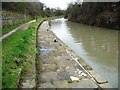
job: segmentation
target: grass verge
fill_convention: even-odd
[[[5,34],[11,31],[16,28],[22,24],[26,23],[27,22],[31,20],[26,20],[28,21],[25,21],[21,23],[19,23],[15,25],[10,26],[6,28],[3,28],[1,33],[0,34],[1,35]]]
[[[27,72],[31,71],[29,69],[31,66],[31,62],[32,64],[35,59],[36,49],[36,26],[38,26],[38,25],[42,20],[43,19],[39,19],[35,22],[30,24],[28,29],[26,30],[20,30],[16,32],[2,41],[2,87],[5,88],[17,88],[18,86],[21,72],[25,74],[21,74],[24,76]],[[31,57],[32,55],[33,57]]]

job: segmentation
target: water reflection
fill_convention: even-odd
[[[88,52],[88,55],[91,56],[97,57],[97,60],[101,61],[102,64],[106,64],[105,63],[108,65],[110,63],[106,62],[109,61],[116,66],[117,66],[117,63],[118,59],[117,61],[118,52],[117,54],[118,48],[118,33],[115,31],[110,30],[112,31],[107,30],[109,29],[102,28],[92,27],[85,25],[74,23],[69,22],[68,21],[67,26],[72,29],[69,29],[69,30],[72,35],[76,41],[83,44],[84,45],[82,45],[85,51]]]
[[[80,24],[69,22],[64,19],[57,19],[52,21],[51,22],[51,28],[57,36],[71,48],[90,65],[93,69],[107,80],[115,87],[118,87],[118,32],[113,30],[110,30],[103,28],[92,27],[87,25]]]

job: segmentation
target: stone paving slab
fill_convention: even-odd
[[[72,60],[72,58],[70,58],[70,55],[69,58],[65,58],[68,57],[67,55],[66,57],[65,56],[59,56],[56,58],[56,62],[59,67],[59,68],[64,68],[67,67],[67,66],[74,67],[74,66],[77,66],[77,63],[74,60]],[[65,57],[64,59],[63,57]],[[71,60],[71,61],[70,60]]]
[[[39,88],[54,88],[52,87],[59,88],[98,88],[99,86],[99,84],[98,83],[102,81],[98,79],[97,78],[98,82],[97,82],[93,79],[95,78],[91,78],[90,73],[86,70],[90,71],[93,69],[88,65],[82,61],[82,59],[77,56],[74,52],[61,41],[59,40],[51,30],[49,30],[49,27],[47,25],[49,25],[47,21],[45,21],[40,27],[38,31],[38,42],[39,46],[38,48],[40,56],[40,61],[39,59],[41,69],[39,73]],[[75,58],[77,58],[79,62],[76,62]],[[75,78],[80,80],[74,80],[72,79],[76,79]],[[96,76],[95,76],[96,78],[98,77]],[[46,25],[44,25],[45,23]]]
[[[65,80],[69,82],[71,82],[70,75],[66,70],[62,69],[58,69],[57,71],[58,77],[60,80]]]
[[[93,70],[89,71],[93,76],[97,83],[100,84],[107,83],[109,81],[107,81],[99,75]]]
[[[87,78],[88,75],[82,70],[80,70],[75,67],[67,67],[66,70],[69,74],[71,76],[78,77],[76,78],[82,79],[83,78]]]
[[[41,59],[41,63],[44,64],[55,64],[55,61],[53,57],[48,57],[50,58]]]
[[[52,83],[44,83],[40,84],[40,87],[38,88],[55,88],[53,84],[52,86]]]
[[[68,88],[68,82],[65,80],[60,80],[58,81],[54,81],[53,84],[56,88]]]
[[[80,80],[79,82],[70,83],[69,86],[71,88],[98,88],[97,84],[95,84],[92,80],[88,79],[82,79],[84,80]]]
[[[104,84],[100,84],[98,85],[102,88],[109,88],[107,87],[112,88],[112,86],[111,85],[107,83],[102,83]],[[110,88],[110,90],[111,90],[111,89]]]
[[[56,64],[43,64],[41,65],[42,71],[55,71],[57,68]]]
[[[56,81],[54,80],[59,80],[56,72],[51,71],[49,72],[41,72],[41,73],[39,77],[40,82],[44,83],[51,82]]]

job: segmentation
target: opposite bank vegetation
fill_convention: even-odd
[[[77,2],[69,4],[69,5],[65,13],[65,18],[68,18],[69,21],[77,22],[78,23],[87,24],[93,26],[103,27],[113,29],[120,30],[120,2],[86,2],[80,3],[78,0]]]

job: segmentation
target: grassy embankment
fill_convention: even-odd
[[[32,64],[35,59],[36,49],[36,28],[38,24],[42,21],[42,17],[41,19],[39,19],[35,22],[30,24],[27,30],[20,30],[16,32],[12,35],[2,41],[2,87],[5,88],[17,88],[19,81],[21,73],[25,73],[21,75],[25,75],[27,71],[28,73],[29,71],[30,66],[31,68],[31,62]],[[10,29],[12,28],[8,28],[8,31],[12,30]],[[14,26],[12,27],[16,27],[18,26]],[[33,57],[31,57],[32,55]]]
[[[21,23],[19,23],[15,25],[10,26],[6,28],[3,28],[1,33],[0,31],[0,35],[6,34],[7,33],[21,25],[21,24],[26,23],[31,20],[26,20],[28,21],[25,21]],[[47,20],[51,19],[60,18],[65,16],[57,16],[55,17],[47,17],[49,18],[45,17],[45,19],[49,19]]]
[[[27,20],[27,21],[22,22],[8,27],[2,29],[2,32],[0,34],[1,35],[5,34],[16,28],[22,24],[27,22],[31,20]]]

